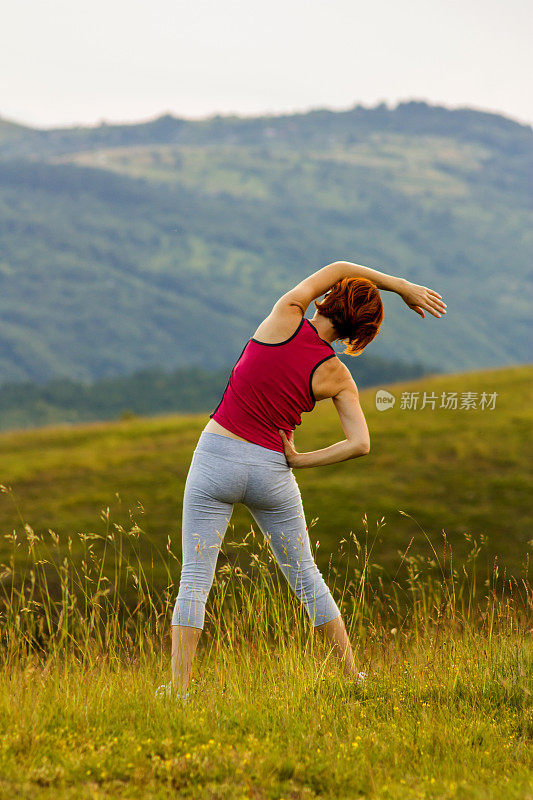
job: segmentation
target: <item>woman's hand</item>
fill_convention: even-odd
[[[446,313],[446,305],[439,294],[433,290],[404,280],[399,288],[398,293],[409,307],[424,318],[425,316],[423,309],[425,309],[434,316],[439,318]]]
[[[287,438],[286,434],[282,429],[278,429],[283,443],[285,454],[289,467],[297,467],[298,456],[300,455],[296,450],[294,445],[293,436],[293,430],[290,434],[290,438]]]

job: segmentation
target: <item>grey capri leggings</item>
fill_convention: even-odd
[[[313,559],[299,487],[284,454],[259,445],[204,431],[200,436],[192,458],[184,490],[182,524],[182,568],[179,588],[171,624],[204,628],[206,601],[213,583],[218,556],[232,513],[234,503],[242,503],[247,507],[268,541],[280,568],[296,596],[303,602],[313,624],[317,626],[340,616],[340,611]]]

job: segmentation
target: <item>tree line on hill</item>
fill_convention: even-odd
[[[32,382],[12,382],[0,384],[0,430],[37,427],[41,425],[110,420],[132,416],[148,416],[167,413],[211,413],[216,407],[227,384],[231,368],[208,370],[198,367],[190,367],[167,371],[159,367],[140,370],[125,376],[101,379],[91,382],[80,382],[68,378],[54,379],[43,384]],[[343,361],[348,365],[359,388],[413,378],[436,371],[417,363],[405,363],[373,357],[352,359],[344,356]]]

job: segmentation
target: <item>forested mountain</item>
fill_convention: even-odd
[[[371,355],[454,370],[530,360],[531,223],[531,128],[500,116],[466,109],[451,110],[420,103],[404,103],[391,110],[385,106],[253,118],[219,117],[195,122],[167,116],[146,123],[39,131],[0,121],[0,382],[60,378],[83,380],[124,375],[147,367],[222,369],[230,365],[279,295],[310,272],[331,261],[343,258],[395,273],[437,289],[449,303],[446,318],[421,320],[396,297],[384,293],[386,316],[380,334],[353,368]]]

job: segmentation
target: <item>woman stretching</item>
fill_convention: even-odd
[[[339,340],[347,346],[343,352],[356,357],[377,334],[384,315],[379,289],[397,292],[411,309],[424,317],[424,309],[437,318],[445,313],[446,305],[435,291],[363,266],[341,261],[323,267],[282,296],[245,346],[233,368],[221,400],[198,439],[185,485],[182,521],[182,572],[172,620],[171,682],[157,692],[171,694],[174,687],[185,699],[193,660],[204,623],[206,601],[213,582],[218,555],[236,502],[245,504],[265,536],[288,583],[305,608],[315,628],[323,634],[341,663],[344,674],[360,682],[365,679],[354,664],[354,657],[340,612],[313,558],[300,493],[292,469],[327,465],[366,455],[370,448],[368,428],[360,405],[357,387],[347,367],[338,358],[331,343]],[[331,398],[338,413],[346,439],[321,449],[300,454],[295,448],[292,431],[301,423],[301,413],[313,411],[316,401]],[[312,300],[317,309],[311,321],[304,317]]]

